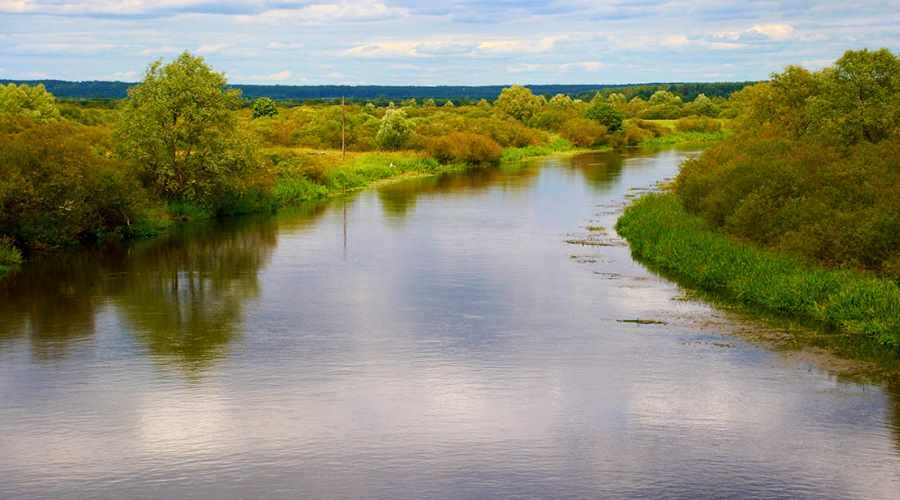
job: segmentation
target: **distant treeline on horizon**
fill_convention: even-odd
[[[246,85],[236,84],[229,87],[241,90],[244,97],[248,99],[267,97],[281,101],[326,101],[344,98],[351,100],[384,101],[407,99],[428,99],[451,100],[463,103],[483,99],[494,100],[505,86],[501,85],[477,86],[411,86],[353,85]],[[574,98],[590,99],[598,92],[621,92],[629,98],[639,96],[646,99],[658,90],[667,90],[680,96],[688,102],[701,93],[709,97],[727,97],[746,86],[757,82],[710,82],[703,83],[592,84],[525,85],[535,93],[549,97],[558,94],[566,94]],[[138,83],[104,81],[21,80],[0,79],[0,84],[12,83],[33,85],[42,84],[59,99],[121,99],[126,97],[128,89]]]

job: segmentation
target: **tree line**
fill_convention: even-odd
[[[539,152],[581,147],[633,145],[671,131],[650,119],[661,118],[676,120],[679,131],[717,131],[722,123],[716,118],[732,113],[729,100],[700,94],[690,102],[667,90],[656,90],[646,99],[617,92],[593,94],[586,100],[560,93],[548,98],[520,85],[500,89],[497,95],[460,106],[449,100],[348,101],[285,106],[266,96],[250,101],[200,58],[186,52],[168,64],[158,61],[149,66],[141,83],[129,88],[127,98],[112,102],[60,101],[42,85],[0,84],[0,245],[11,254],[16,250],[38,251],[88,242],[132,238],[153,234],[177,218],[221,215],[270,210],[284,204],[320,197],[330,192],[358,187],[372,180],[410,171],[433,172],[445,165],[478,165],[496,163],[511,147]]]

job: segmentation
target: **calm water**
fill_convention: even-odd
[[[900,498],[900,407],[896,390],[842,382],[810,366],[728,336],[732,322],[706,305],[681,299],[678,289],[635,264],[615,234],[590,236],[605,247],[566,244],[587,235],[587,225],[611,227],[630,188],[648,186],[675,173],[683,152],[622,158],[609,153],[543,161],[527,167],[411,181],[306,210],[200,228],[118,252],[88,253],[34,263],[0,289],[0,499],[61,498],[388,498],[588,498],[613,497]],[[659,320],[668,324],[622,323],[629,319]]]

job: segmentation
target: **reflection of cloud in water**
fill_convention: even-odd
[[[618,197],[624,185],[660,174],[648,159],[624,165],[618,182],[602,192],[586,185],[581,173],[556,165],[535,175],[419,196],[400,227],[389,224],[382,193],[359,193],[348,206],[349,247],[343,256],[343,214],[339,203],[276,218],[277,230],[255,225],[168,246],[149,246],[122,275],[111,275],[99,296],[114,298],[94,320],[103,372],[94,358],[80,358],[55,371],[24,363],[10,369],[15,376],[0,379],[0,393],[16,395],[6,408],[0,403],[0,473],[0,497],[54,497],[78,492],[91,497],[316,497],[339,498],[505,497],[826,496],[890,497],[897,488],[898,452],[885,418],[897,405],[872,388],[841,384],[737,341],[728,349],[683,342],[706,334],[678,324],[644,327],[617,323],[615,319],[702,306],[669,303],[677,288],[659,281],[602,280],[591,272],[594,267],[633,277],[647,276],[622,247],[602,250],[610,262],[589,266],[573,262],[563,234],[590,218],[601,196]],[[160,370],[142,354],[179,366],[204,368],[203,377],[186,378],[178,371]],[[136,353],[112,344],[138,339]]]

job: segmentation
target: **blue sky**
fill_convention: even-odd
[[[184,49],[202,55],[234,83],[327,84],[423,84],[598,83],[680,81],[757,80],[791,63],[817,69],[830,63],[847,48],[884,47],[900,53],[900,0],[826,1],[712,0],[596,0],[493,1],[455,0],[433,1],[387,0],[239,0],[228,2],[201,0],[0,0],[0,78],[135,81],[154,58],[169,59]]]

